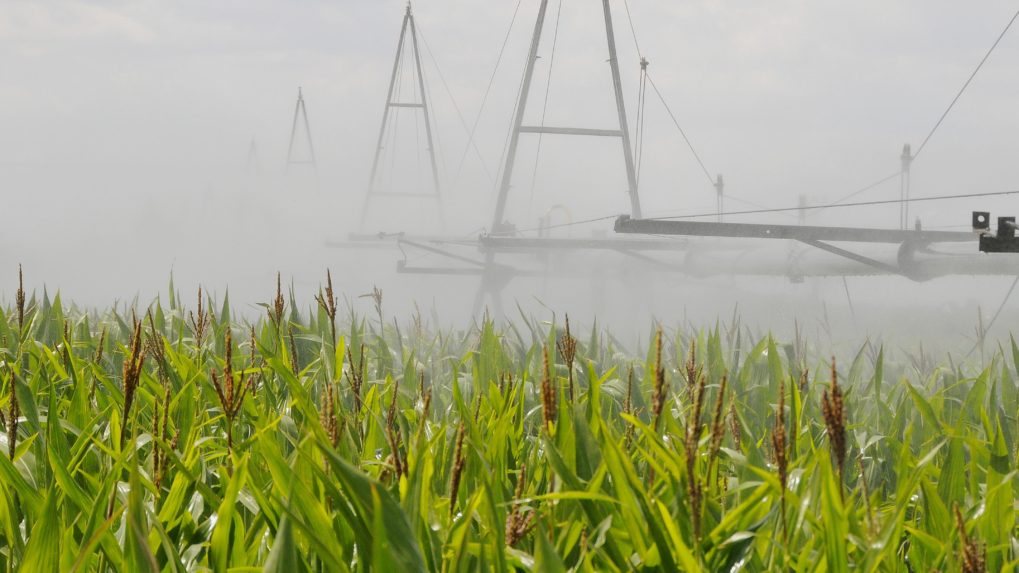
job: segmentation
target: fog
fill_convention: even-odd
[[[278,271],[308,308],[327,268],[353,311],[371,311],[363,294],[380,287],[388,315],[404,317],[419,309],[445,325],[469,324],[479,277],[399,274],[395,265],[450,266],[440,255],[415,249],[339,247],[353,233],[401,232],[473,239],[491,227],[497,180],[539,2],[423,0],[414,3],[439,165],[442,204],[425,197],[376,197],[366,208],[365,199],[405,2],[388,0],[62,1],[6,0],[0,10],[0,186],[5,196],[0,255],[0,301],[10,302],[20,262],[29,284],[86,307],[165,297],[171,279],[188,301],[199,285],[254,315],[273,293]],[[612,0],[621,76],[631,130],[636,120],[640,54],[650,60],[649,73],[712,177],[724,174],[727,211],[832,203],[898,170],[903,143],[920,145],[1010,18],[1016,7],[1008,1],[767,2]],[[901,277],[857,276],[866,266],[783,241],[693,239],[697,273],[685,254],[663,258],[670,273],[621,254],[594,252],[499,258],[499,262],[571,274],[515,278],[501,295],[506,316],[568,314],[584,325],[598,321],[632,333],[645,332],[654,318],[670,325],[712,326],[736,315],[759,331],[802,332],[835,345],[868,338],[909,346],[924,342],[967,350],[979,320],[986,326],[1001,307],[990,335],[1004,337],[1019,316],[1019,301],[1006,299],[1014,276],[953,276],[918,282]],[[1019,31],[1010,31],[912,164],[911,194],[915,198],[1019,189],[1019,114]],[[629,213],[619,140],[546,135],[522,137],[506,214],[519,229],[532,229],[545,213],[555,225]],[[601,2],[554,2],[550,5],[525,124],[616,129]],[[654,91],[646,93],[639,193],[646,217],[714,212],[716,192]],[[398,109],[379,170],[379,190],[432,194],[422,120],[416,109]],[[898,204],[729,217],[729,221],[899,228]],[[914,203],[909,214],[927,229],[968,230],[971,210],[1017,215],[1015,195]],[[303,94],[317,164],[286,163],[298,88]],[[553,237],[613,236],[612,218],[553,229]],[[854,196],[861,202],[899,198],[898,177]],[[401,66],[399,98],[417,102],[411,63]],[[292,157],[310,159],[302,123],[298,125]],[[895,260],[896,244],[861,248],[875,258]],[[788,278],[792,257],[807,276],[801,281]],[[465,246],[455,252],[481,261],[477,247]],[[764,276],[737,273],[750,267],[765,269]]]

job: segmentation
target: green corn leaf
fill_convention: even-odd
[[[296,546],[289,517],[284,515],[281,519],[268,557],[263,568],[263,573],[295,573],[307,570],[298,558]]]
[[[247,476],[248,456],[244,456],[238,463],[231,476],[221,503],[216,513],[216,523],[212,533],[210,549],[210,561],[214,570],[221,573],[225,573],[231,566],[230,560],[234,550],[234,545],[240,541],[234,534],[237,499],[241,489],[246,484]]]
[[[158,573],[161,569],[157,563],[148,542],[149,526],[143,499],[145,493],[142,485],[137,463],[130,463],[130,489],[128,495],[128,507],[125,517],[127,524],[124,540],[124,550],[125,564],[129,570],[138,572],[147,571],[151,573]]]
[[[50,573],[55,573],[59,571],[61,550],[61,524],[59,499],[60,495],[54,488],[46,492],[45,501],[38,519],[30,532],[24,556],[19,569],[27,572]]]
[[[360,521],[356,527],[374,530],[370,537],[374,538],[376,519],[381,520],[392,561],[401,571],[410,572],[424,571],[424,565],[421,553],[406,517],[399,505],[388,492],[382,490],[381,485],[353,467],[339,457],[323,442],[320,448],[334,473]],[[365,551],[380,541],[375,539]],[[373,562],[377,557],[369,554],[368,559]]]

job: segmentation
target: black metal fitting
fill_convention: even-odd
[[[1016,237],[1016,226],[1015,217],[998,217],[998,226],[995,234],[991,234],[990,223],[990,212],[973,212],[972,223],[974,231],[980,233],[979,248],[981,252],[990,253],[1019,253],[1019,241]]]

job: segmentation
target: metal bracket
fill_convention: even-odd
[[[992,235],[990,227],[990,213],[975,211],[972,216],[972,223],[974,231],[979,233],[979,251],[987,253],[1019,253],[1019,240],[1016,236],[1016,222],[1015,217],[998,217],[998,225],[996,233]]]
[[[485,262],[455,254],[443,249],[442,249],[401,238],[397,241],[399,245],[406,245],[436,254],[475,266],[485,268]]]
[[[796,239],[800,242],[810,246],[878,269],[888,273],[901,275],[916,280],[913,276],[905,272],[899,267],[885,263],[869,257],[843,249],[821,241],[808,239]]]

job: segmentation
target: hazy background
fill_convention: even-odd
[[[441,219],[431,201],[378,199],[358,224],[405,2],[382,0],[4,1],[0,8],[0,183],[4,206],[0,237],[0,299],[10,301],[19,262],[24,264],[29,286],[56,291],[83,305],[107,306],[115,300],[151,300],[165,291],[171,272],[179,289],[190,293],[200,284],[248,309],[270,298],[279,269],[306,305],[328,267],[349,303],[360,312],[371,307],[360,295],[379,285],[391,314],[406,315],[417,304],[452,324],[466,322],[478,279],[397,275],[395,250],[348,251],[325,246],[356,231],[411,231],[472,236],[490,225],[497,171],[539,2],[523,0],[511,30],[516,1],[421,0],[414,3],[434,120],[445,202]],[[918,146],[1015,10],[1014,2],[961,3],[944,0],[821,2],[786,0],[767,2],[629,0],[634,27],[651,74],[712,174],[723,173],[734,211],[752,204],[776,207],[830,202],[897,170],[903,142]],[[655,316],[668,323],[709,324],[738,310],[749,323],[787,333],[797,320],[814,334],[846,338],[873,335],[908,341],[928,337],[966,342],[981,312],[986,321],[1000,305],[1012,279],[959,277],[919,284],[892,278],[817,279],[794,285],[785,278],[636,276],[612,257],[594,256],[585,262],[609,278],[604,286],[585,280],[519,280],[506,295],[508,309],[542,314],[547,306],[588,323],[597,318],[640,330]],[[1011,30],[913,166],[913,197],[1015,189],[1019,180],[1019,36]],[[618,143],[546,136],[536,168],[534,136],[522,142],[508,214],[520,228],[529,228],[553,205],[564,205],[573,221],[628,211]],[[545,124],[615,128],[600,2],[564,0],[554,60],[550,46],[559,2],[551,3],[527,123],[540,122],[550,64],[554,66]],[[646,216],[712,211],[715,194],[652,91],[647,98],[641,196]],[[398,140],[379,182],[395,191],[431,192],[420,123],[411,112],[400,111]],[[928,228],[967,229],[971,209],[1013,216],[1019,209],[1013,197],[916,204],[911,211]],[[304,165],[284,169],[298,85],[303,88],[318,165],[317,175]],[[630,123],[635,119],[639,59],[623,2],[612,1]],[[834,210],[808,217],[808,223],[897,227],[897,206]],[[861,200],[898,198],[897,179],[859,195]],[[611,220],[559,231],[558,237],[611,231]],[[1015,300],[1007,304],[995,330],[1001,336],[1018,317]],[[493,86],[477,125],[476,150],[464,150],[490,80]],[[719,255],[719,265],[757,259],[756,251]],[[732,220],[796,222],[795,214],[733,218]],[[414,98],[411,76],[403,75],[401,97]],[[770,256],[786,257],[788,245],[773,245]],[[508,29],[505,57],[492,74]],[[306,157],[302,131],[294,155]],[[410,253],[414,263],[442,263]]]

